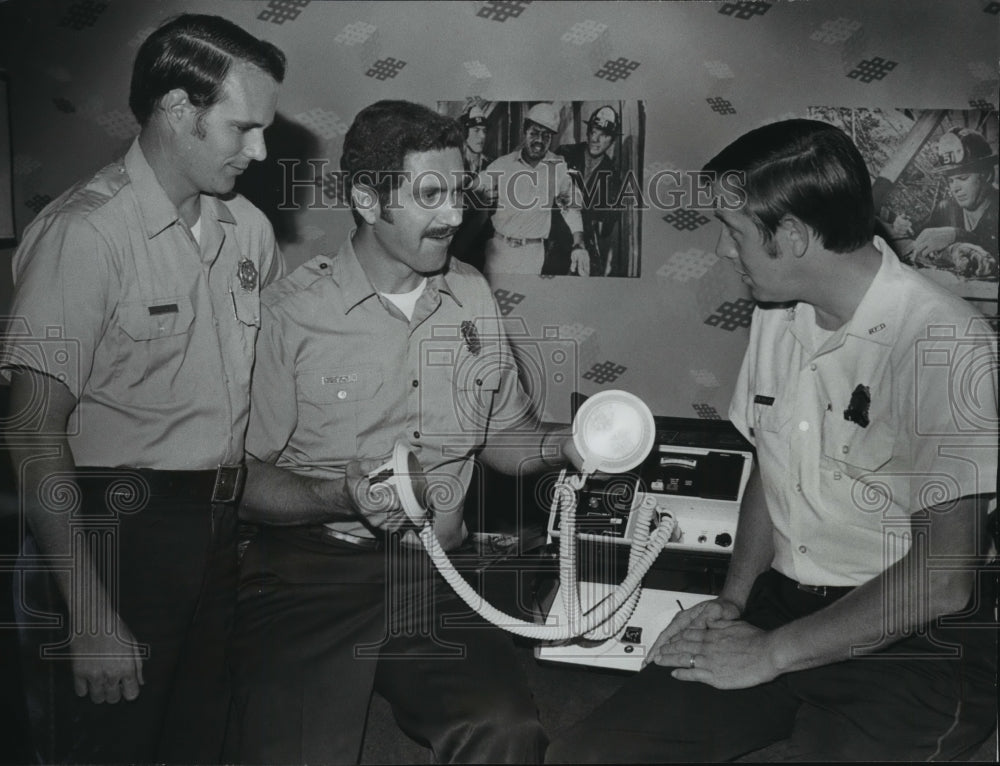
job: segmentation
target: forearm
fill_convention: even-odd
[[[343,478],[331,479],[308,477],[271,464],[249,459],[247,467],[247,477],[240,507],[240,518],[249,522],[280,526],[317,524],[357,517],[347,493],[346,483]]]
[[[751,474],[744,495],[744,499],[738,519],[733,551],[725,583],[719,596],[734,603],[742,610],[752,587],[758,576],[769,568],[773,560],[773,547],[772,526],[761,482],[759,470],[755,469]]]
[[[539,424],[533,428],[522,428],[491,432],[486,446],[479,456],[483,462],[498,472],[510,475],[532,475],[564,467],[570,462],[572,455],[572,432],[570,426],[551,424]]]
[[[972,533],[972,526],[985,520],[985,500],[969,497],[958,501],[953,507],[931,509],[931,529],[913,530],[909,552],[883,572],[824,609],[774,630],[769,638],[775,663],[780,672],[789,672],[848,659],[857,654],[868,654],[885,648],[893,642],[912,635],[941,616],[959,611],[967,604],[974,586],[977,555],[986,552],[973,549],[971,539],[985,540],[985,535]],[[948,568],[930,569],[928,550],[935,550],[935,558],[948,560]]]

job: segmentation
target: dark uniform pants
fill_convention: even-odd
[[[588,717],[561,735],[549,748],[545,760],[555,763],[640,763],[728,761],[787,737],[789,761],[890,761],[949,760],[969,755],[995,727],[997,710],[996,686],[997,634],[993,611],[995,575],[983,572],[975,614],[966,619],[965,624],[933,631],[935,642],[926,635],[902,639],[876,655],[783,675],[771,682],[747,689],[721,691],[705,684],[674,680],[671,669],[651,664],[630,679]],[[759,577],[749,597],[744,620],[766,630],[823,607],[830,599],[800,591],[795,583],[772,570]],[[958,645],[961,657],[941,658],[945,644]]]
[[[345,543],[306,536],[305,530],[264,528],[245,551],[232,653],[237,714],[226,757],[237,763],[354,763],[359,759],[368,707],[373,689],[386,698],[402,731],[433,750],[436,761],[474,763],[541,762],[547,741],[510,637],[476,617],[434,570],[424,550],[401,548],[396,538],[389,538],[387,551],[363,550]]]
[[[22,563],[23,587],[15,587],[24,680],[35,751],[41,763],[214,763],[221,758],[230,694],[225,652],[235,604],[236,582],[236,505],[211,504],[209,491],[199,499],[184,492],[169,498],[153,493],[141,507],[109,512],[104,497],[113,480],[84,476],[79,481],[84,501],[70,522],[71,532],[93,541],[109,555],[99,557],[99,570],[111,590],[117,590],[118,612],[139,643],[149,648],[143,666],[144,683],[136,700],[97,704],[76,696],[66,640],[71,634],[62,598],[48,572],[36,565],[34,541],[28,538]],[[54,628],[48,615],[59,615],[59,626]]]

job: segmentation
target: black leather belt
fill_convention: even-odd
[[[158,470],[142,468],[138,469],[124,469],[124,471],[138,474],[146,483],[152,495],[183,498],[217,504],[235,504],[239,501],[245,481],[246,470],[244,465],[223,465],[214,470]]]
[[[370,551],[382,551],[385,547],[384,538],[365,537],[333,529],[323,525],[301,527],[301,531],[308,536],[314,538],[337,545],[344,545]]]
[[[810,585],[798,582],[784,575],[779,572],[778,574],[787,581],[788,584],[794,586],[797,590],[819,598],[826,599],[835,600],[845,595],[855,588],[852,586],[840,586]]]

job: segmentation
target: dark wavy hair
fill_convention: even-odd
[[[724,149],[705,165],[705,170],[719,174],[731,171],[743,173],[746,204],[743,211],[755,222],[766,243],[770,241],[785,214],[794,215],[813,229],[826,249],[838,253],[850,252],[870,242],[874,234],[875,218],[871,178],[861,154],[846,133],[832,125],[818,121],[795,119],[770,124],[746,133]]]
[[[461,149],[465,138],[463,129],[456,120],[439,114],[424,105],[402,100],[382,100],[368,106],[359,112],[345,136],[340,164],[348,199],[354,184],[361,184],[374,189],[385,215],[391,192],[398,187],[401,180],[404,161],[408,154],[453,148]],[[359,217],[354,209],[355,221],[360,224]]]
[[[184,88],[192,105],[203,112],[221,99],[223,83],[234,62],[245,62],[260,68],[280,84],[284,80],[286,61],[284,53],[272,44],[257,38],[227,19],[215,15],[183,14],[170,19],[149,35],[138,50],[133,68],[128,105],[140,125],[145,125],[153,113],[160,98],[174,88]]]

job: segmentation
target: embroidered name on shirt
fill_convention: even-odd
[[[359,377],[357,373],[351,373],[353,374],[324,376],[321,377],[321,385],[356,383],[359,382]]]
[[[179,309],[176,303],[166,304],[148,307],[149,316],[154,316],[174,313],[178,313]]]
[[[770,396],[760,395],[755,395],[754,400],[754,404],[761,404],[767,406],[773,405],[775,398]]]
[[[886,328],[886,324],[884,322],[873,327],[868,330],[869,335],[872,335]]]

